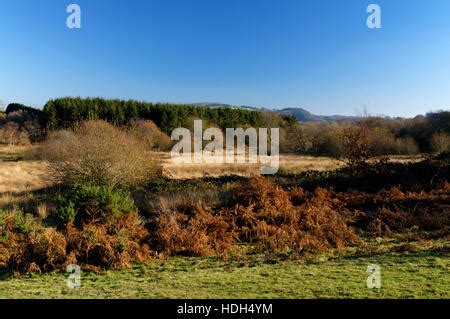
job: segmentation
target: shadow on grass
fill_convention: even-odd
[[[54,194],[61,190],[61,186],[58,185],[30,191],[12,192],[0,192],[0,198],[10,198],[11,201],[4,203],[0,203],[0,209],[9,209],[18,208],[24,210],[24,212],[31,211],[36,208],[36,204],[46,200],[53,197]]]
[[[442,247],[438,247],[427,249],[417,249],[405,250],[400,248],[403,246],[397,246],[384,251],[374,252],[369,251],[365,252],[359,252],[342,256],[338,259],[349,260],[356,260],[362,258],[374,258],[372,257],[389,258],[394,256],[397,257],[411,257],[415,258],[438,257],[448,257],[450,253],[450,247],[446,246]]]

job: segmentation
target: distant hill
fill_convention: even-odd
[[[260,108],[249,106],[245,106],[243,105],[239,106],[221,103],[213,102],[202,102],[198,103],[191,103],[190,105],[197,107],[214,108],[233,108],[238,109],[257,110],[261,110]]]
[[[228,107],[237,107],[229,104],[228,104],[213,102],[200,102],[198,103],[191,103],[190,105],[197,107],[206,107],[211,108]]]
[[[325,123],[334,122],[338,122],[344,120],[351,122],[355,121],[359,118],[355,116],[332,115],[328,116],[318,115],[313,114],[306,110],[302,108],[285,108],[281,110],[277,110],[278,113],[284,115],[292,115],[296,117],[299,121],[304,122],[321,122]]]
[[[260,108],[249,106],[237,106],[228,104],[213,102],[202,102],[200,103],[196,103],[190,104],[197,107],[216,108],[227,108],[244,109],[251,110],[268,111],[272,111],[282,115],[291,115],[295,117],[302,122],[320,122],[324,123],[337,122],[344,120],[351,122],[355,121],[359,118],[355,116],[332,115],[328,116],[316,115],[302,108],[284,108],[280,110]]]

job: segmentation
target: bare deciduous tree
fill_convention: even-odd
[[[363,167],[367,162],[370,158],[374,156],[373,151],[370,146],[369,137],[370,122],[366,120],[362,120],[354,125],[352,125],[344,129],[343,140],[343,156],[348,165],[352,167]]]
[[[14,145],[18,142],[21,137],[20,127],[18,123],[12,122],[7,122],[7,123],[1,126],[0,129],[0,142],[6,144],[10,145]]]

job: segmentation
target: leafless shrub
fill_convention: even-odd
[[[419,154],[420,152],[418,145],[414,139],[410,137],[403,137],[405,138],[400,138],[394,139],[400,154],[404,154],[408,155]]]
[[[335,157],[341,156],[343,151],[343,144],[341,136],[343,133],[343,126],[335,123],[331,124],[315,123],[297,123],[287,130],[280,140],[281,145],[284,150],[289,150],[305,154],[324,155]]]
[[[443,132],[437,132],[432,135],[431,142],[432,150],[436,153],[442,153],[446,151],[450,151],[450,135]]]
[[[11,145],[18,145],[16,144],[24,145],[28,145],[29,143],[28,137],[26,133],[26,132],[20,130],[20,125],[17,123],[9,121],[4,124],[0,126],[0,143]]]
[[[142,140],[151,148],[156,149],[162,151],[166,151],[170,149],[172,142],[169,136],[163,132],[161,130],[154,122],[149,120],[144,120],[136,119],[130,121],[130,127],[129,129],[130,133]]]
[[[369,138],[369,122],[365,121],[359,121],[356,125],[352,125],[344,129],[343,139],[344,149],[343,157],[347,164],[351,167],[361,167],[365,166],[370,158],[374,156],[373,151],[370,147]]]
[[[90,121],[81,123],[71,130],[53,132],[43,150],[46,158],[49,162],[54,176],[58,181],[69,185],[82,184],[105,185],[113,187],[127,187],[139,184],[145,181],[157,171],[158,167],[145,142],[116,127],[103,121]]]

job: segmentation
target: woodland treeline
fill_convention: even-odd
[[[263,123],[262,119],[261,112],[243,109],[222,107],[216,108],[198,107],[186,104],[153,103],[130,100],[110,100],[99,98],[62,98],[48,101],[43,110],[46,120],[46,127],[49,129],[58,129],[70,127],[75,123],[86,120],[104,120],[117,125],[126,125],[130,119],[136,118],[153,121],[162,131],[168,134],[174,129],[180,127],[189,127],[193,119],[201,119],[212,125],[222,128],[232,127],[247,126],[257,127]],[[283,118],[290,119],[289,115]]]
[[[284,152],[341,157],[351,145],[346,145],[357,138],[358,143],[364,143],[370,156],[394,154],[438,153],[450,150],[450,111],[433,112],[407,119],[402,118],[376,117],[366,116],[355,122],[342,121],[325,123],[299,122],[295,117],[258,109],[252,110],[229,107],[207,107],[184,104],[154,103],[126,100],[95,98],[73,98],[67,97],[48,101],[42,110],[15,103],[9,105],[5,111],[0,113],[0,144],[23,144],[39,142],[45,139],[49,131],[67,129],[82,121],[91,120],[104,120],[118,126],[137,126],[141,131],[153,133],[156,139],[164,139],[165,150],[170,148],[170,132],[177,127],[193,128],[194,119],[202,119],[204,123],[203,127],[217,127],[223,129],[229,127],[280,127],[280,150]],[[159,149],[163,143],[154,143]]]

